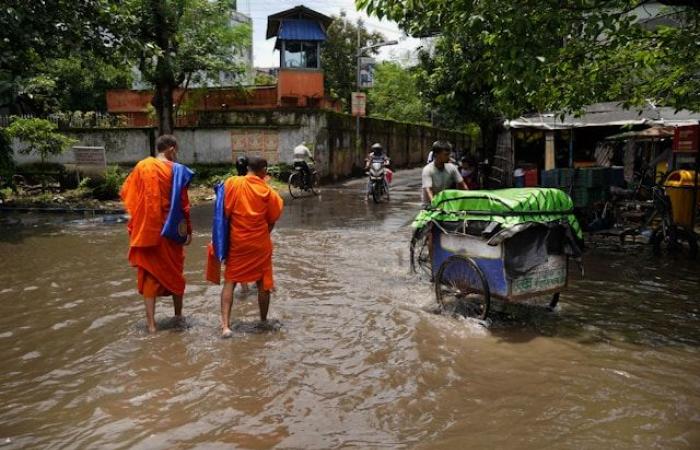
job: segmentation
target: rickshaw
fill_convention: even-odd
[[[442,310],[486,320],[492,308],[492,300],[497,300],[499,305],[511,303],[523,303],[554,308],[559,300],[559,293],[567,287],[569,257],[580,262],[581,254],[582,231],[573,211],[573,201],[563,190],[550,188],[521,188],[489,191],[472,191],[446,190],[435,196],[429,208],[420,212],[412,224],[415,229],[411,245],[411,264],[413,270],[429,276],[434,283],[436,300]]]

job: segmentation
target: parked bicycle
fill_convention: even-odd
[[[675,223],[673,219],[671,202],[666,192],[663,184],[668,174],[664,174],[658,177],[654,185],[648,189],[651,200],[639,200],[641,192],[640,188],[629,191],[618,190],[612,192],[615,218],[618,224],[624,228],[620,236],[620,240],[623,245],[629,236],[635,237],[644,234],[648,235],[652,250],[655,255],[660,255],[664,250],[670,253],[682,254],[691,259],[696,259],[698,251],[697,235],[693,231]],[[627,218],[636,216],[638,222],[633,224]]]

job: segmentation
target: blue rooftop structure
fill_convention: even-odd
[[[278,32],[278,39],[285,40],[312,41],[325,41],[327,38],[326,32],[322,28],[321,24],[315,21],[300,19],[290,19],[288,20],[282,20]]]
[[[268,16],[268,25],[266,35],[268,39],[276,37],[275,48],[280,51],[280,68],[285,69],[320,69],[320,44],[328,39],[326,31],[333,19],[301,5],[294,8]]]

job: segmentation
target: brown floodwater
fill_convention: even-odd
[[[555,312],[526,307],[485,327],[476,321],[433,314],[435,301],[429,284],[408,273],[409,222],[419,206],[415,171],[397,173],[398,185],[389,204],[377,205],[362,202],[363,180],[325,189],[321,197],[287,201],[284,216],[274,233],[276,289],[269,312],[276,329],[260,333],[254,326],[258,314],[254,293],[238,297],[234,305],[235,337],[226,341],[219,338],[219,287],[203,282],[205,246],[209,238],[210,205],[193,209],[196,237],[187,251],[186,329],[171,325],[172,302],[159,299],[156,313],[161,332],[146,334],[143,307],[135,289],[135,272],[126,263],[126,226],[111,219],[25,215],[0,216],[0,448],[340,448],[482,448],[557,449],[700,448],[700,265],[682,260],[654,260],[645,248],[621,251],[614,244],[588,249],[584,279],[572,267],[569,287]]]

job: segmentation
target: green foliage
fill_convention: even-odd
[[[273,85],[277,83],[277,78],[271,75],[265,73],[261,73],[257,72],[255,76],[254,83],[256,85]]]
[[[5,0],[0,9],[0,95],[0,104],[13,106],[18,96],[22,101],[19,112],[24,112],[26,107],[37,108],[38,112],[52,111],[62,106],[61,99],[52,98],[52,93],[69,96],[77,100],[77,96],[59,90],[63,86],[70,86],[73,80],[67,78],[63,83],[54,71],[46,69],[51,62],[62,58],[113,61],[126,67],[121,49],[128,40],[126,32],[131,29],[135,17],[129,6],[132,0],[95,0],[83,1],[61,0],[41,1]],[[94,77],[101,72],[99,66],[93,68],[95,73],[91,75],[87,69],[82,73]]]
[[[349,111],[351,93],[356,89],[357,63],[357,36],[358,26],[347,20],[345,12],[341,12],[340,17],[333,17],[333,21],[327,31],[328,39],[322,47],[321,58],[324,70],[325,90],[332,96],[344,102],[344,110]],[[369,33],[364,27],[360,27],[360,43],[362,47],[378,43],[387,40],[381,33]],[[378,53],[377,48],[365,52],[363,56],[370,56]]]
[[[230,1],[222,0],[133,0],[137,19],[132,50],[138,57],[140,70],[145,80],[155,86],[156,94],[154,104],[159,122],[160,133],[171,133],[173,128],[173,90],[189,80],[202,77],[209,81],[215,81],[219,71],[242,73],[243,67],[235,60],[234,49],[240,49],[249,42],[252,31],[248,25],[231,26],[229,20],[231,8]]]
[[[23,119],[14,118],[9,126],[5,131],[8,137],[18,139],[25,146],[19,150],[22,153],[27,154],[35,152],[40,155],[42,162],[49,156],[61,154],[78,141],[68,137],[56,131],[57,126],[48,120],[35,118]]]
[[[102,111],[106,110],[105,90],[112,88],[126,88],[130,86],[131,72],[128,64],[110,64],[103,59],[96,57],[94,53],[86,51],[80,56],[70,56],[65,58],[49,59],[36,66],[37,75],[23,81],[19,87],[19,93],[30,99],[35,112],[49,113],[60,111]]]
[[[356,5],[371,14],[395,20],[408,32],[417,35],[439,35],[434,54],[425,75],[438,106],[453,116],[467,112],[472,120],[479,117],[516,116],[527,111],[578,111],[588,104],[600,101],[623,101],[626,106],[639,106],[650,100],[658,104],[700,111],[700,53],[696,50],[700,37],[700,8],[696,2],[682,1],[673,3],[687,6],[663,7],[659,12],[660,23],[671,22],[673,26],[640,24],[646,2],[641,0],[512,1],[426,0],[357,0]]]
[[[118,199],[121,187],[127,175],[117,166],[115,165],[107,168],[103,176],[91,178],[87,178],[88,181],[81,181],[79,187],[82,189],[88,188],[92,190],[92,196],[99,200],[111,200]]]
[[[11,182],[11,178],[14,173],[15,166],[13,157],[13,153],[10,141],[3,130],[0,129],[0,187],[7,185]]]
[[[406,122],[423,123],[427,122],[427,110],[418,90],[415,76],[408,70],[393,62],[384,62],[375,66],[375,74],[374,87],[368,91],[369,111],[371,116],[391,119]]]

